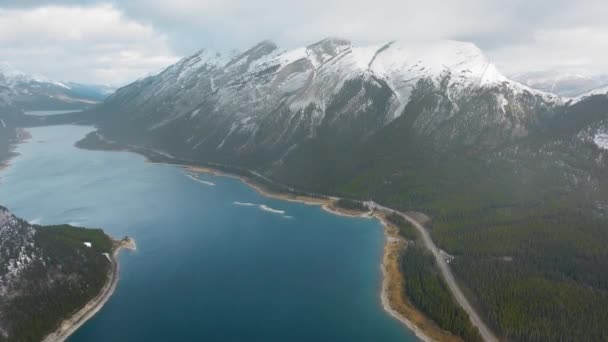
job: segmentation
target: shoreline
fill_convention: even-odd
[[[239,180],[265,197],[291,202],[301,203],[307,205],[312,205],[321,206],[323,210],[334,215],[359,218],[374,218],[376,214],[371,210],[363,212],[341,208],[334,205],[335,201],[339,198],[334,197],[320,198],[302,195],[297,195],[274,192],[264,188],[263,185],[258,184],[254,181],[244,176],[242,176],[231,174],[208,167],[193,166],[185,165],[178,165],[183,169],[191,173],[198,173],[211,174],[211,175],[231,178]],[[164,163],[168,165],[176,165],[174,164],[170,164]]]
[[[407,243],[398,233],[397,229],[385,219],[385,213],[377,210],[371,210],[367,212],[358,212],[337,207],[333,205],[338,198],[333,197],[325,198],[319,198],[300,195],[292,195],[270,191],[254,181],[246,177],[227,173],[210,167],[205,167],[177,165],[187,172],[212,174],[211,175],[238,179],[265,197],[286,201],[318,206],[330,214],[347,217],[375,219],[379,221],[382,226],[385,238],[382,261],[380,266],[382,274],[382,283],[380,291],[380,302],[385,312],[398,321],[413,333],[416,337],[425,342],[438,341],[462,341],[457,337],[447,332],[438,327],[408,301],[403,292],[402,283],[397,280],[405,278],[397,266],[398,261],[397,257]]]
[[[380,292],[380,302],[384,310],[394,319],[398,321],[422,341],[463,341],[459,337],[440,328],[431,320],[410,303],[403,290],[404,277],[398,266],[398,255],[405,246],[405,241],[398,233],[398,229],[388,222],[384,217],[386,210],[381,206],[367,212],[357,212],[337,207],[332,204],[340,198],[330,196],[324,197],[298,193],[288,193],[271,190],[253,177],[259,174],[250,172],[251,176],[247,176],[220,169],[221,165],[217,167],[208,164],[204,165],[195,165],[196,161],[182,160],[164,152],[142,147],[130,145],[123,145],[115,141],[106,139],[99,131],[94,131],[96,142],[91,146],[87,140],[88,136],[75,144],[78,148],[103,151],[121,151],[135,153],[143,156],[147,162],[178,167],[188,173],[200,173],[237,179],[266,197],[286,201],[319,206],[325,211],[334,215],[349,217],[377,219],[383,227],[385,239],[383,256],[380,267],[383,276]],[[422,213],[413,213],[415,217],[409,218],[423,221],[426,216]],[[394,244],[398,240],[403,242],[400,244]]]
[[[63,342],[85,323],[95,315],[104,306],[114,293],[118,283],[120,270],[120,266],[118,258],[121,249],[136,250],[136,246],[135,241],[131,238],[121,240],[113,240],[116,245],[112,253],[110,260],[112,264],[108,275],[108,279],[102,288],[99,294],[88,302],[72,316],[62,321],[57,329],[46,336],[41,342]]]
[[[462,341],[462,339],[448,331],[444,330],[439,327],[423,313],[416,308],[409,300],[404,290],[403,283],[406,279],[400,269],[399,258],[402,251],[406,248],[409,242],[399,234],[399,229],[388,221],[385,214],[379,214],[378,219],[382,222],[386,239],[381,267],[383,276],[381,299],[384,310],[411,330],[417,337],[423,341],[447,341],[451,342]]]
[[[15,152],[18,145],[27,141],[32,138],[31,134],[26,129],[20,128],[16,128],[16,136],[17,140],[9,145],[7,152],[7,154],[4,159],[0,159],[0,171],[9,168],[11,165],[11,160],[19,156],[19,153]],[[0,179],[1,182],[1,176]]]

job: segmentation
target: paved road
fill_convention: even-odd
[[[498,342],[497,338],[482,320],[464,295],[456,282],[454,277],[448,265],[440,253],[440,249],[438,249],[432,240],[427,230],[417,221],[408,215],[383,206],[379,205],[374,202],[367,202],[366,204],[370,207],[384,211],[395,212],[401,215],[417,229],[420,233],[425,246],[432,252],[440,269],[442,275],[454,297],[460,305],[468,314],[473,325],[477,327],[483,340],[489,342]]]

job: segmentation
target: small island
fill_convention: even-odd
[[[80,326],[96,313],[107,301],[115,289],[119,274],[118,253],[123,248],[135,250],[135,241],[127,236],[121,240],[114,240],[99,229],[89,229],[64,225],[43,226],[31,224],[13,215],[5,207],[0,207],[0,241],[2,245],[0,252],[0,321],[0,341],[63,341]]]

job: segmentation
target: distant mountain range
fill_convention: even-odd
[[[572,71],[561,71],[549,70],[547,71],[541,71],[522,73],[513,75],[512,78],[530,87],[557,94],[566,97],[575,97],[599,88],[608,86],[608,75],[592,75],[587,72],[574,70]]]
[[[357,199],[369,199],[402,210],[420,210],[432,215],[431,234],[441,248],[456,256],[451,265],[496,333],[510,340],[602,340],[608,338],[602,317],[608,317],[608,274],[600,270],[608,269],[608,172],[608,88],[597,88],[603,81],[552,83],[540,77],[518,76],[521,83],[503,76],[475,44],[453,41],[426,43],[389,42],[370,46],[355,46],[345,39],[331,38],[287,51],[266,40],[234,57],[226,58],[205,49],[174,64],[157,75],[145,78],[119,89],[94,111],[100,132],[107,138],[121,143],[148,147],[195,161],[219,163],[249,169],[299,189]]]
[[[5,105],[11,105],[24,111],[37,110],[50,110],[79,109],[88,108],[103,101],[114,90],[110,87],[97,85],[87,85],[70,82],[61,82],[53,81],[41,76],[33,76],[20,71],[3,62],[0,66],[0,100]]]

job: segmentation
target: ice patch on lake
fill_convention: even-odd
[[[191,174],[186,174],[186,176],[195,181],[202,184],[209,186],[215,186],[215,183],[199,179],[199,178]]]
[[[264,211],[266,211],[272,213],[283,215],[285,214],[285,211],[281,210],[278,210],[270,207],[266,205],[262,204],[263,205],[259,205],[259,208]]]
[[[242,202],[241,202],[236,201],[232,203],[235,205],[242,206],[255,206],[255,204],[254,203]]]
[[[608,150],[608,134],[602,133],[595,135],[594,139],[594,143],[600,148],[606,150]]]
[[[286,211],[282,210],[275,209],[264,204],[258,204],[246,202],[240,202],[236,201],[232,204],[239,206],[252,207],[256,207],[263,211],[268,212],[274,214],[280,215],[284,218],[289,219],[293,219],[293,216],[286,215]]]

